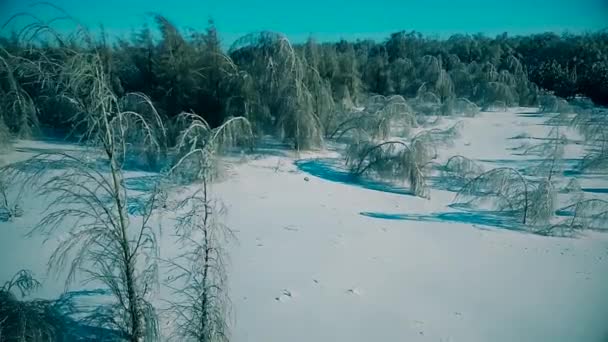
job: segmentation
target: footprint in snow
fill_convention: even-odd
[[[359,295],[361,294],[359,290],[355,288],[351,288],[347,290],[346,289],[346,293],[350,295]]]
[[[299,230],[296,226],[292,225],[286,225],[288,226],[284,226],[283,229],[290,231],[297,231]]]
[[[285,302],[290,300],[294,298],[294,294],[289,290],[285,289],[283,289],[281,295],[280,295],[277,297],[275,297],[275,300],[281,302]]]
[[[338,246],[343,245],[344,243],[342,240],[342,234],[338,234],[338,235],[330,239],[330,241],[333,245]]]
[[[420,335],[424,335],[424,330],[423,332],[424,327],[424,323],[423,321],[415,320],[411,322],[413,323],[412,324],[413,328],[414,329],[418,330],[418,334]]]
[[[344,242],[339,239],[332,239],[331,242],[332,242],[334,246],[343,246],[344,244]]]

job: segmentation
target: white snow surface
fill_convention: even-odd
[[[377,213],[389,215],[427,215],[457,211],[449,207],[455,193],[433,189],[429,200],[402,194],[385,192],[321,178],[298,169],[294,152],[278,149],[231,164],[224,180],[212,186],[213,195],[222,201],[228,212],[222,219],[235,233],[236,239],[227,246],[230,262],[228,269],[229,293],[232,303],[231,340],[236,342],[387,341],[506,341],[606,341],[608,337],[608,233],[589,232],[573,238],[546,237],[514,230],[446,220],[422,221],[370,217],[361,213]],[[531,109],[516,108],[505,112],[483,113],[474,118],[465,118],[461,135],[452,147],[438,149],[441,161],[457,154],[484,161],[484,166],[493,167],[532,158],[515,155],[507,148],[519,145],[521,140],[510,138],[524,132],[533,137],[544,137],[551,128],[541,124],[546,119],[517,114]],[[23,236],[37,221],[46,205],[45,200],[30,192],[22,199],[25,216],[10,222],[0,222],[0,284],[21,268],[32,269],[44,284],[37,296],[49,298],[56,297],[64,290],[62,277],[45,276],[46,263],[55,243],[35,235],[29,238]],[[38,150],[53,149],[74,149],[74,145],[32,141],[18,141],[11,152],[0,155],[4,163],[26,158]],[[165,221],[160,246],[162,256],[175,254],[177,248]],[[608,188],[608,180],[603,176],[580,179],[584,187]],[[301,153],[299,159],[338,158],[336,151]],[[567,148],[567,158],[581,158],[582,146],[574,144]],[[142,172],[126,172],[127,177],[146,175]]]

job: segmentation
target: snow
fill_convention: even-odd
[[[237,342],[254,341],[548,341],[602,341],[608,337],[608,295],[608,234],[590,232],[574,238],[545,237],[519,231],[483,225],[465,216],[436,214],[458,212],[448,206],[453,200],[454,192],[433,189],[429,200],[362,184],[349,184],[336,177],[320,177],[324,173],[304,172],[291,151],[267,150],[263,154],[244,163],[233,163],[225,179],[213,185],[212,191],[228,209],[223,221],[235,232],[237,240],[228,245],[230,297],[232,302],[232,340]],[[517,165],[532,157],[515,155],[508,148],[521,144],[521,139],[509,139],[521,133],[543,138],[551,128],[542,124],[545,118],[518,114],[530,109],[515,108],[505,112],[483,113],[474,118],[459,118],[465,122],[461,134],[452,147],[438,149],[442,161],[456,154],[484,161],[484,166]],[[46,261],[53,247],[53,241],[42,245],[43,237],[35,236],[27,239],[22,236],[38,219],[45,206],[44,199],[26,193],[23,207],[27,215],[12,222],[0,222],[0,282],[22,268],[30,268],[45,281],[38,296],[51,297],[59,295],[63,289],[63,278],[44,278]],[[25,158],[36,149],[67,149],[75,146],[46,142],[20,141],[14,151],[1,157],[6,162]],[[301,153],[300,158],[314,165],[338,157],[335,151]],[[582,178],[583,188],[608,188],[606,176]],[[170,233],[163,233],[160,248],[170,255],[175,248]],[[568,145],[566,158],[581,158],[582,145]],[[128,177],[148,175],[144,173],[127,172]],[[431,218],[422,220],[404,219],[411,216]],[[453,119],[442,122],[449,127]],[[600,198],[606,194],[592,193]]]

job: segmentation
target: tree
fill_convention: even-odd
[[[504,107],[511,106],[515,103],[516,99],[511,89],[506,84],[498,82],[489,82],[482,85],[480,95],[483,100],[481,101],[486,109],[495,106],[499,105]]]
[[[306,66],[296,53],[291,44],[284,36],[268,32],[245,36],[235,42],[230,49],[230,55],[250,74],[259,76],[255,81],[255,90],[259,101],[258,105],[267,108],[272,120],[272,124],[280,137],[293,143],[293,147],[298,150],[304,148],[316,147],[321,145],[323,135],[321,121],[318,115],[314,110],[315,102],[312,94],[305,84]]]
[[[430,194],[426,182],[426,175],[431,157],[427,146],[421,141],[412,141],[409,145],[402,141],[393,140],[376,143],[369,141],[362,141],[356,142],[350,145],[346,153],[346,163],[353,175],[359,177],[366,174],[375,174],[381,178],[403,182],[406,181],[409,185],[413,194],[419,197],[425,198],[429,198]]]
[[[388,67],[388,57],[386,51],[383,46],[379,46],[372,48],[368,55],[367,63],[363,68],[362,80],[368,87],[368,91],[375,94],[386,95],[393,93],[394,91],[391,86],[390,79],[390,70]]]
[[[73,281],[77,273],[82,273],[90,280],[98,281],[106,286],[115,299],[105,315],[101,315],[99,323],[108,328],[119,331],[130,341],[154,340],[158,335],[155,310],[147,299],[157,279],[157,250],[155,229],[151,224],[151,219],[160,206],[162,198],[160,190],[136,198],[126,190],[122,170],[125,161],[135,145],[158,153],[161,145],[155,126],[164,131],[161,119],[153,108],[149,99],[142,95],[136,95],[149,105],[153,116],[149,119],[139,113],[124,109],[124,102],[114,94],[100,55],[96,53],[75,53],[64,67],[59,88],[64,96],[77,105],[80,111],[75,121],[86,134],[81,138],[100,147],[103,164],[108,167],[107,173],[100,171],[98,165],[90,162],[91,156],[80,156],[63,153],[42,154],[13,166],[18,170],[34,170],[30,178],[43,196],[49,196],[52,200],[48,212],[33,230],[46,235],[54,234],[60,228],[68,230],[49,260],[49,268],[58,271],[68,267],[66,285]]]
[[[562,213],[569,217],[557,223],[546,228],[542,233],[551,234],[559,233],[563,235],[571,235],[578,231],[585,230],[605,230],[608,223],[608,201],[597,199],[586,199],[581,195],[575,197],[571,204],[559,209],[558,212]]]
[[[462,187],[455,198],[456,202],[464,203],[469,206],[476,207],[486,204],[497,211],[507,214],[519,216],[522,224],[542,225],[547,223],[554,211],[555,199],[555,193],[552,183],[546,179],[536,183],[529,181],[518,171],[512,168],[503,167],[490,170],[483,173],[472,179]]]
[[[175,26],[164,17],[157,15],[155,19],[161,33],[162,39],[159,45],[159,50],[158,57],[153,64],[154,72],[160,89],[156,90],[162,95],[163,102],[163,107],[171,111],[170,117],[184,110],[196,107],[197,97],[202,87],[202,82],[206,76],[203,72],[205,71],[201,60],[201,55],[196,53],[193,45],[188,43]]]
[[[193,113],[182,113],[176,118],[175,128],[180,132],[176,146],[176,159],[168,173],[180,183],[189,183],[201,181],[210,181],[216,173],[217,154],[226,148],[240,144],[251,147],[253,135],[249,121],[243,117],[228,118],[221,126],[213,128],[201,117]]]
[[[207,180],[203,179],[201,183],[202,189],[196,191],[177,203],[175,210],[183,212],[177,219],[176,231],[184,252],[170,262],[170,274],[169,286],[174,289],[175,299],[171,301],[170,310],[176,325],[174,335],[179,340],[208,341],[229,341],[228,322],[229,300],[227,295],[226,276],[224,265],[225,253],[221,245],[231,236],[231,232],[216,219],[215,204],[209,199]]]
[[[547,135],[544,142],[530,146],[524,150],[523,154],[526,155],[533,154],[538,155],[544,159],[538,165],[533,168],[532,172],[536,174],[542,174],[549,181],[551,181],[554,174],[558,173],[562,164],[562,160],[564,156],[564,149],[568,142],[566,136],[560,132],[560,126],[554,126]]]
[[[390,77],[391,86],[389,87],[394,90],[395,94],[405,96],[410,96],[416,92],[413,91],[411,83],[416,82],[415,71],[414,66],[411,60],[404,58],[399,58],[391,63],[389,67],[390,69],[389,73]]]
[[[608,117],[605,110],[600,108],[594,108],[592,109],[582,109],[572,118],[572,126],[580,132],[588,146],[587,153],[578,167],[583,171],[589,172],[596,171],[600,171],[608,169]]]
[[[337,124],[333,130],[328,132],[328,138],[333,139],[339,139],[349,133],[355,134],[355,138],[387,139],[392,133],[396,133],[399,128],[401,134],[408,134],[410,129],[416,126],[415,117],[412,110],[403,97],[397,96],[385,97],[381,95],[377,95],[369,98],[367,103],[363,110],[345,114],[341,121]]]
[[[23,215],[23,211],[21,208],[21,197],[24,192],[23,186],[17,186],[18,182],[23,180],[19,177],[19,173],[12,169],[13,168],[9,166],[0,168],[0,221],[9,221]]]
[[[448,187],[451,189],[456,188],[460,189],[469,182],[483,172],[483,168],[469,158],[460,155],[456,155],[449,158],[441,167],[441,171],[442,181],[446,182]]]
[[[11,55],[5,50],[0,50],[0,95],[2,95],[2,99],[0,99],[0,110],[3,114],[3,120],[10,130],[17,134],[20,138],[30,137],[32,133],[38,126],[37,108],[31,96],[22,86],[16,75],[25,71],[20,68],[26,64],[30,64],[29,61]]]
[[[202,188],[189,193],[186,198],[177,202],[171,210],[179,213],[175,230],[182,248],[183,252],[175,258],[168,261],[171,275],[167,283],[173,290],[177,298],[170,301],[170,311],[176,325],[173,334],[177,340],[212,341],[228,341],[228,319],[229,301],[227,293],[224,263],[225,253],[221,244],[231,236],[230,231],[216,219],[221,214],[221,210],[217,210],[208,190],[210,182],[216,173],[216,154],[227,148],[244,142],[249,144],[253,138],[250,124],[245,117],[228,118],[221,126],[212,129],[206,121],[198,115],[190,113],[182,113],[178,118],[178,125],[185,125],[176,145],[177,159],[168,174],[181,183],[197,183]]]

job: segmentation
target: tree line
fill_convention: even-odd
[[[608,33],[600,32],[577,35],[550,33],[511,37],[505,34],[492,38],[481,35],[454,35],[444,40],[426,37],[417,32],[397,32],[382,42],[365,40],[318,43],[312,38],[301,44],[292,44],[281,34],[266,32],[251,34],[236,40],[227,51],[222,48],[220,37],[212,20],[204,32],[193,31],[183,32],[162,16],[154,16],[156,28],[143,27],[127,39],[111,40],[102,32],[98,39],[78,31],[66,38],[47,30],[43,40],[38,33],[42,27],[50,29],[45,23],[34,23],[8,37],[0,38],[0,89],[3,121],[12,133],[26,136],[42,126],[67,133],[74,129],[74,106],[56,93],[54,86],[62,75],[53,74],[52,63],[64,63],[62,50],[99,51],[114,92],[119,95],[136,92],[148,95],[165,122],[186,111],[198,114],[215,128],[230,117],[243,116],[249,119],[256,133],[275,134],[293,143],[295,149],[318,146],[325,135],[336,130],[347,114],[366,102],[370,95],[399,95],[407,99],[416,98],[422,105],[417,110],[432,114],[450,114],[465,100],[483,108],[538,105],[541,94],[550,93],[566,98],[582,94],[600,105],[608,103]]]

